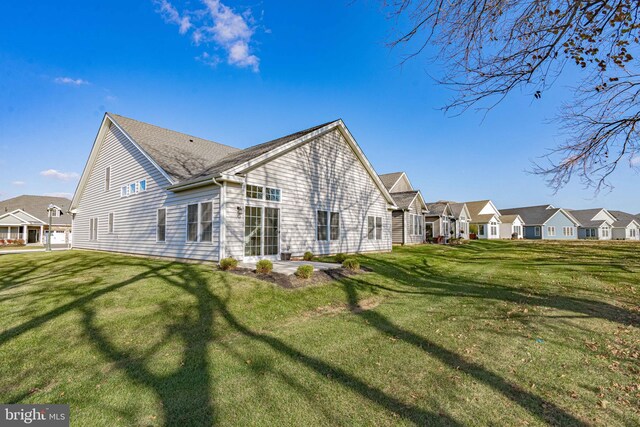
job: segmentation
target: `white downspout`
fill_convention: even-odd
[[[224,185],[220,183],[213,176],[212,180],[215,185],[219,186],[220,190],[219,197],[219,211],[220,215],[219,222],[219,238],[218,236],[219,244],[218,261],[219,261],[226,257],[226,249],[225,245],[226,241],[226,204],[225,189]]]

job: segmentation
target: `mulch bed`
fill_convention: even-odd
[[[259,274],[254,270],[246,268],[238,268],[227,272],[242,276],[249,277],[273,283],[283,288],[290,289],[294,289],[314,285],[322,284],[363,273],[370,270],[364,268],[359,271],[354,271],[342,268],[314,271],[313,275],[307,279],[298,278],[294,273],[290,275],[273,272],[266,274]]]

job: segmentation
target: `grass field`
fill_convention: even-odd
[[[359,257],[372,271],[333,283],[292,290],[214,270],[210,267],[80,251],[0,256],[0,402],[69,403],[73,425],[396,425],[640,425],[640,245],[623,242],[591,243],[490,242],[482,241],[454,247],[428,246],[395,249],[393,253]]]

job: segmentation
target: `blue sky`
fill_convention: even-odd
[[[391,51],[384,45],[394,30],[377,0],[309,2],[284,0],[272,1],[116,1],[4,2],[0,21],[0,199],[22,194],[73,193],[105,110],[238,147],[245,147],[337,118],[343,119],[379,173],[404,170],[429,201],[441,199],[468,200],[492,198],[500,208],[546,203],[575,208],[602,206],[640,213],[639,174],[624,164],[613,177],[614,191],[595,195],[575,181],[554,196],[541,177],[526,173],[532,162],[563,139],[552,119],[563,100],[569,100],[572,75],[558,82],[554,90],[535,102],[527,93],[515,93],[487,115],[471,112],[451,118],[438,109],[453,95],[428,77],[441,73],[441,66],[423,57],[400,66],[401,51]]]

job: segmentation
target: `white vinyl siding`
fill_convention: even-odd
[[[347,253],[373,251],[387,251],[391,249],[391,213],[387,210],[388,204],[339,131],[332,131],[248,172],[245,179],[247,184],[266,188],[281,189],[280,202],[267,201],[262,198],[264,204],[280,208],[280,240],[282,248],[288,248],[294,257],[302,256],[306,250],[318,255],[343,252]],[[250,201],[243,186],[227,185],[225,199],[227,232],[225,245],[228,256],[242,257],[244,253],[244,233],[237,233],[244,225],[244,215],[237,216],[237,206],[243,207]],[[318,211],[339,213],[339,239],[331,241],[329,231],[318,232]],[[367,216],[382,217],[382,239],[368,239]],[[323,224],[330,224],[330,217],[322,218]]]
[[[112,126],[107,132],[85,187],[80,197],[74,222],[73,247],[109,251],[201,260],[217,260],[218,256],[219,213],[220,191],[218,186],[205,187],[177,193],[164,190],[170,183],[116,127]],[[212,202],[213,231],[212,242],[194,243],[186,244],[186,206],[191,203]],[[89,240],[89,218],[100,217],[105,212],[113,212],[117,222],[116,233],[100,235],[97,241]],[[118,174],[111,173],[111,186],[115,189],[123,187],[128,188],[131,183],[135,183],[139,192],[129,197],[120,197],[120,191],[104,192],[104,170],[108,166]],[[165,209],[165,244],[158,245],[158,209]]]

